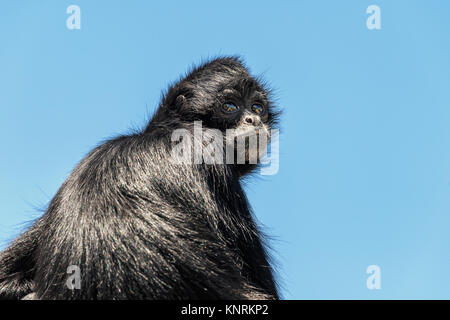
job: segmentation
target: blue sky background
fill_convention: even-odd
[[[256,177],[247,183],[248,194],[256,215],[275,239],[272,243],[278,263],[283,297],[291,299],[450,299],[450,1],[444,1],[208,1],[42,1],[2,1],[0,6],[0,238],[4,244],[18,234],[24,222],[37,217],[79,160],[101,140],[143,125],[158,103],[161,91],[194,63],[218,54],[241,54],[254,74],[262,74],[276,88],[279,104],[283,110],[279,173],[274,176]],[[381,7],[382,30],[369,31],[366,27],[366,9],[371,3]],[[373,263],[381,267],[381,290],[367,290],[366,285],[366,268]],[[81,7],[81,30],[68,30],[66,9],[72,3]]]

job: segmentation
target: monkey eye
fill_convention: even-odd
[[[233,113],[239,110],[239,108],[235,105],[232,103],[225,103],[222,107],[223,111],[226,113]]]
[[[254,104],[251,108],[251,110],[255,113],[259,115],[263,113],[264,111],[264,107],[258,104]]]

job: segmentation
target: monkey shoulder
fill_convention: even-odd
[[[212,179],[203,165],[181,165],[174,162],[170,153],[170,137],[158,137],[140,134],[121,136],[107,141],[92,150],[75,168],[64,183],[50,205],[50,210],[81,211],[91,210],[98,211],[112,210],[114,206],[122,211],[124,202],[130,203],[146,201],[146,205],[156,205],[164,201],[172,201],[176,199],[186,205],[199,199],[210,198],[207,194],[211,188],[207,185]]]

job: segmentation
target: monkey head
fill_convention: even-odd
[[[194,69],[170,88],[164,97],[155,117],[160,123],[162,119],[166,119],[168,125],[182,126],[197,121],[201,121],[203,128],[220,130],[224,137],[225,146],[233,145],[235,160],[240,173],[244,174],[253,169],[259,160],[260,156],[264,151],[270,138],[271,129],[276,125],[278,113],[274,109],[270,96],[270,91],[265,86],[263,82],[252,76],[242,62],[237,57],[228,57],[213,60]]]

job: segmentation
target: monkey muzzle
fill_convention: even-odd
[[[270,136],[269,130],[267,125],[263,123],[258,115],[246,113],[242,117],[240,121],[234,129],[228,129],[227,131],[226,142],[228,146],[232,145],[235,150],[237,164],[257,164],[259,160],[264,154],[266,151]]]

